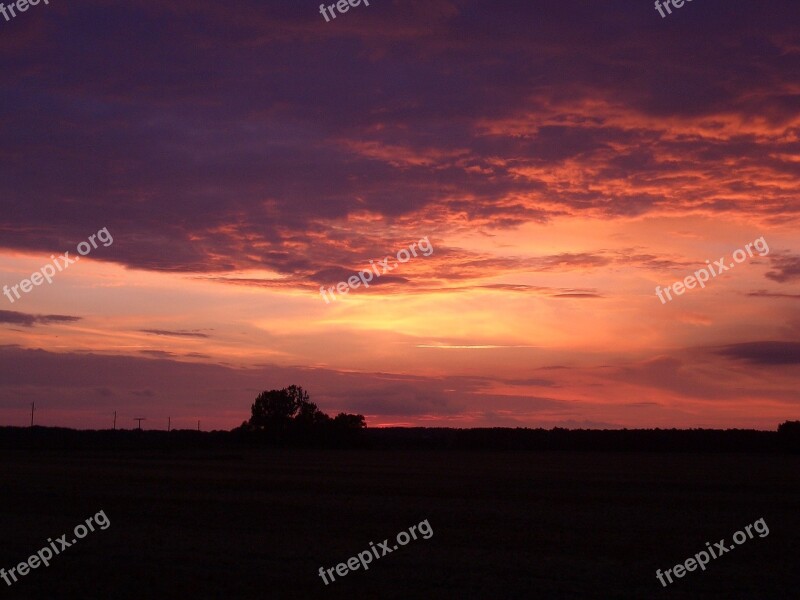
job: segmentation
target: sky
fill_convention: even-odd
[[[50,0],[0,23],[0,285],[9,288],[0,298],[0,425],[28,425],[33,402],[39,425],[97,428],[131,427],[138,416],[146,429],[185,428],[228,429],[243,423],[258,392],[300,384],[323,411],[363,413],[369,426],[633,428],[741,427],[767,429],[800,417],[800,61],[799,4],[791,0],[694,0],[662,18],[651,2],[372,0],[326,21],[318,4],[304,0],[172,1]],[[374,272],[387,256],[391,270],[345,292],[321,293],[360,273]],[[715,263],[729,267],[698,286],[685,278]],[[21,284],[33,274],[52,272],[50,280]]]

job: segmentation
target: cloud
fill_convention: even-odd
[[[602,298],[603,296],[599,294],[594,293],[576,292],[569,292],[567,293],[555,294],[554,297],[559,298],[571,298],[575,299],[586,298]]]
[[[39,315],[10,311],[0,310],[0,323],[20,325],[27,327],[32,327],[37,324],[70,323],[80,321],[83,317],[60,315]]]
[[[148,333],[153,335],[164,336],[191,337],[204,338],[210,338],[209,334],[200,333],[199,330],[193,330],[189,331],[185,330],[175,330],[175,331],[156,329],[142,329],[141,332]]]
[[[785,255],[781,256],[769,256],[773,270],[766,273],[766,277],[776,282],[783,283],[800,279],[800,255]]]
[[[559,387],[555,381],[547,379],[537,378],[530,378],[526,379],[507,379],[502,381],[512,385],[525,386]]]
[[[704,34],[690,37],[675,27],[664,28],[654,11],[589,4],[576,11],[566,6],[515,5],[501,10],[489,2],[427,1],[388,6],[327,24],[313,8],[245,2],[241,11],[225,11],[224,4],[176,0],[163,7],[139,1],[117,5],[103,0],[83,4],[80,19],[50,12],[41,28],[8,30],[0,46],[11,59],[0,75],[15,117],[0,120],[0,136],[16,152],[4,160],[9,174],[0,183],[5,210],[0,218],[4,247],[49,253],[86,239],[86,219],[100,208],[116,242],[91,258],[154,271],[226,274],[242,269],[264,269],[309,283],[322,265],[354,265],[383,253],[366,250],[382,241],[394,244],[423,223],[467,231],[483,226],[505,228],[574,215],[609,220],[635,217],[705,215],[785,223],[800,218],[795,132],[800,122],[793,79],[799,57],[792,27],[800,14],[796,1],[776,0],[766,12],[756,4],[714,14],[695,9],[691,26]],[[539,263],[543,269],[602,267],[610,257],[574,254]],[[68,139],[82,152],[64,152],[52,139]],[[165,17],[172,24],[169,32],[148,26]],[[65,88],[62,79],[67,66],[76,84]],[[320,55],[345,57],[332,63],[316,60]],[[776,277],[794,277],[794,269],[774,271]],[[10,86],[37,72],[28,86]],[[675,49],[693,61],[674,61]],[[58,27],[63,35],[53,39],[49,27]]]
[[[753,364],[766,366],[796,364],[800,362],[800,342],[763,341],[727,345],[717,352],[724,356],[745,361]]]
[[[140,353],[157,358],[173,358],[178,356],[177,354],[170,352],[166,351],[154,350],[141,350]]]
[[[774,298],[800,299],[800,294],[794,294],[774,292],[770,292],[766,290],[758,290],[747,293],[747,295],[751,297]]]
[[[542,257],[534,261],[535,266],[540,270],[546,271],[551,270],[563,270],[602,267],[608,266],[612,262],[611,258],[604,256],[587,253],[564,253],[560,254]]]
[[[568,429],[578,429],[583,430],[587,429],[598,430],[613,430],[625,428],[623,425],[608,422],[584,420],[580,421],[571,419],[569,420],[559,421],[553,422],[548,424],[548,427],[556,427]]]
[[[371,385],[364,388],[346,391],[330,396],[349,407],[352,411],[363,414],[375,414],[397,416],[409,416],[434,413],[438,414],[453,415],[463,411],[463,405],[446,395],[430,392],[413,385],[401,383],[392,383],[379,385]]]

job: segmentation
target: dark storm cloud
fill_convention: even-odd
[[[167,3],[90,0],[31,13],[4,25],[1,51],[0,180],[2,245],[45,253],[73,247],[101,223],[115,232],[115,244],[95,258],[158,271],[219,272],[258,267],[307,276],[326,264],[347,265],[364,257],[364,248],[345,245],[325,222],[365,210],[395,222],[417,210],[432,210],[444,223],[454,214],[504,227],[583,211],[613,217],[643,215],[655,210],[752,213],[776,220],[797,215],[796,188],[769,185],[769,180],[800,174],[796,142],[781,133],[797,117],[800,99],[788,83],[800,67],[794,31],[800,6],[790,0],[732,5],[715,0],[694,3],[667,23],[648,3],[628,6],[578,2],[539,3],[430,0],[379,4],[326,24],[314,4],[243,1],[235,4],[178,0]],[[685,186],[675,198],[652,190],[704,179],[714,186]],[[759,204],[741,199],[743,190],[759,195]],[[661,122],[673,118],[684,121],[684,129]],[[699,132],[690,120],[703,120],[707,129]],[[739,132],[739,123],[764,123]]]
[[[80,321],[83,317],[60,315],[37,315],[12,311],[0,310],[0,323],[19,325],[27,327],[32,327],[37,324],[70,323]]]

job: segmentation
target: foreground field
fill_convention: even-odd
[[[38,454],[5,452],[0,465],[0,567],[10,569],[55,539],[102,509],[111,521],[110,527],[92,533],[10,587],[0,580],[0,595],[11,598],[515,598],[797,598],[797,550],[800,544],[800,456],[774,454],[518,453],[357,451],[273,451],[225,456],[168,457],[161,455]],[[769,527],[769,536],[757,536],[664,589],[656,578],[656,569],[669,569],[724,537],[728,545],[734,532],[763,517]],[[417,540],[326,586],[318,574],[319,567],[331,568],[377,543],[427,519],[434,536]]]

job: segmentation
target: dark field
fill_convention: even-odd
[[[100,456],[95,453],[41,454],[5,451],[1,462],[0,567],[12,568],[61,535],[103,509],[112,524],[91,534],[9,588],[0,580],[3,598],[489,598],[797,598],[800,536],[800,456],[784,454],[524,453],[429,451],[282,451],[245,452],[226,457]],[[317,574],[377,543],[428,518],[434,536],[415,541],[326,586]],[[669,569],[722,538],[730,545],[732,533],[763,517],[769,527],[769,536],[754,538],[663,589],[655,576],[656,569]]]

